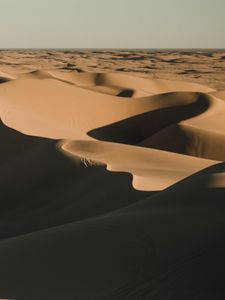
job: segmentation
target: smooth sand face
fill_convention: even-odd
[[[38,52],[30,51],[0,51],[0,117],[4,125],[0,123],[0,188],[1,192],[0,211],[0,299],[40,300],[77,299],[81,300],[100,299],[153,299],[194,299],[207,300],[224,298],[224,276],[225,265],[224,252],[225,204],[224,200],[225,176],[225,110],[224,83],[225,53],[221,51],[197,52],[159,51],[154,53],[143,51],[82,52],[43,51]]]

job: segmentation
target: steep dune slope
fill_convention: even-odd
[[[9,297],[17,299],[59,299],[63,297],[85,299],[189,299],[218,299],[225,296],[224,284],[223,280],[225,263],[224,254],[224,187],[225,183],[224,172],[224,163],[210,168],[193,176],[155,196],[149,197],[126,208],[95,218],[5,240],[0,241],[0,260],[1,264],[0,275],[1,279],[0,283],[1,297]]]

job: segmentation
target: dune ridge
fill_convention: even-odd
[[[99,154],[92,151],[82,153],[79,142],[67,142],[61,147],[64,151],[68,150],[71,155],[79,156],[89,159],[96,156],[98,160],[107,166],[108,170],[126,171],[132,173],[134,186],[142,190],[161,190],[208,165],[224,159],[223,150],[210,150],[210,141],[219,141],[220,146],[224,145],[224,133],[220,126],[224,113],[225,106],[224,102],[212,94],[212,89],[196,84],[158,80],[150,80],[122,74],[67,73],[40,71],[34,71],[20,75],[17,79],[5,83],[0,86],[0,94],[1,98],[0,107],[2,121],[8,126],[30,135],[56,139],[81,140],[96,140],[115,142],[107,145],[98,141],[98,150],[102,146]],[[143,161],[151,161],[152,151],[157,152],[157,160],[163,161],[164,150],[168,150],[166,144],[162,145],[162,141],[170,144],[175,134],[179,139],[175,144],[187,149],[182,151],[171,147],[169,149],[187,156],[183,161],[186,163],[176,175],[175,169],[162,167],[160,171],[153,168],[152,173],[140,167],[139,155],[144,157]],[[167,129],[172,127],[180,132],[167,135],[167,140],[161,137],[164,132],[173,133]],[[170,153],[166,160],[175,158],[173,164],[181,159],[178,154]],[[142,146],[146,149],[136,148],[121,146],[116,142]],[[111,149],[114,154],[110,155],[109,163],[105,158]],[[130,158],[124,166],[126,155],[130,151]],[[186,172],[187,166],[193,162],[194,167]],[[158,135],[161,144],[154,142]],[[92,142],[88,142],[88,149],[91,149]],[[102,107],[96,111],[94,107]],[[155,148],[155,150],[148,149],[150,147]],[[201,159],[206,159],[204,164]],[[214,127],[208,125],[214,123]],[[121,160],[117,159],[121,154]],[[190,158],[194,156],[200,159]],[[213,161],[208,163],[207,159]],[[132,167],[128,167],[132,163]]]

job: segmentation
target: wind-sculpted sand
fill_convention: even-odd
[[[118,72],[79,72],[75,69],[66,71],[56,68],[37,70],[15,67],[15,73],[3,67],[0,73],[0,116],[3,123],[0,128],[1,145],[0,150],[0,188],[1,192],[0,213],[0,298],[25,300],[54,299],[104,300],[109,299],[133,300],[202,299],[223,299],[225,295],[224,281],[225,275],[224,235],[225,231],[225,106],[223,86],[219,90],[195,82],[179,80],[157,79]],[[152,55],[155,60],[177,62],[187,59],[188,54],[177,55],[169,53],[165,55]],[[133,53],[133,61],[139,62],[147,58],[144,54]],[[17,63],[12,54],[2,60],[6,63]],[[208,57],[222,60],[222,55],[215,52]],[[131,57],[119,54],[123,59]],[[198,57],[194,52],[191,59]]]

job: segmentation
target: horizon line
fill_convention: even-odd
[[[225,47],[215,47],[211,48],[205,47],[201,47],[197,48],[193,47],[187,47],[183,48],[179,47],[175,48],[171,47],[165,48],[164,47],[160,48],[151,48],[147,47],[141,48],[142,47],[134,48],[129,47],[127,48],[123,47],[125,48],[120,47],[116,48],[117,47],[113,48],[108,47],[104,48],[98,47],[100,48],[83,47],[85,48],[80,47],[76,48],[77,47],[64,47],[66,48],[60,47],[33,47],[35,48],[29,47],[5,47],[7,48],[0,47],[0,51],[9,50],[104,50],[102,51],[107,50],[225,50]]]

